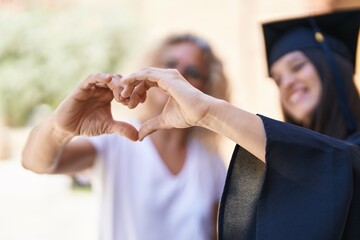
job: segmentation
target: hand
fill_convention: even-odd
[[[133,126],[127,123],[119,121],[115,121],[111,113],[111,102],[113,99],[113,91],[111,90],[116,82],[120,80],[119,76],[104,74],[93,74],[84,80],[73,92],[73,93],[64,100],[55,111],[52,117],[56,127],[73,135],[81,135],[94,136],[103,134],[116,133],[126,137],[134,141],[138,140],[138,132]]]
[[[169,99],[160,115],[154,118],[149,120],[143,124],[139,131],[139,139],[141,140],[146,136],[155,131],[160,129],[177,128],[185,128],[198,125],[199,122],[203,119],[207,112],[209,107],[208,100],[210,97],[192,86],[176,69],[145,68],[144,69],[122,78],[117,86],[116,86],[119,96],[115,95],[116,100],[129,107],[130,108],[134,108],[140,103],[144,102],[146,98],[146,91],[152,87],[159,87],[169,94]]]

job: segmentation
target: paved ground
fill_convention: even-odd
[[[22,240],[26,239],[31,240],[93,240],[97,239],[97,215],[98,205],[96,196],[91,192],[71,190],[69,178],[64,176],[37,175],[23,169],[20,163],[20,153],[28,132],[27,129],[8,130],[11,143],[11,155],[8,159],[0,160],[0,240]]]

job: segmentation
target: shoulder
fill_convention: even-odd
[[[214,150],[209,149],[206,145],[199,140],[194,138],[195,139],[190,140],[189,143],[190,150],[194,153],[198,154],[199,155],[203,158],[211,159],[215,161],[221,160],[221,158],[218,152]]]
[[[197,163],[198,161],[202,169],[206,169],[207,167],[207,171],[217,172],[217,174],[220,172],[226,172],[226,169],[225,164],[219,153],[213,150],[208,149],[202,142],[196,139],[192,139],[189,144],[190,148],[191,156],[195,158],[196,158]]]

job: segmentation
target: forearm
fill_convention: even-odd
[[[257,115],[247,112],[236,107],[225,101],[211,98],[209,102],[209,109],[205,117],[199,122],[199,126],[205,127],[226,137],[232,140],[246,149],[256,157],[265,162],[265,155],[266,137],[263,122]]]
[[[58,161],[62,153],[63,149],[73,136],[73,134],[60,129],[54,123],[51,118],[51,117],[44,122],[33,129],[30,134],[28,138],[27,142],[23,151],[22,159],[22,163],[25,168],[38,173],[52,173],[55,169]]]

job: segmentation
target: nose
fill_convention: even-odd
[[[288,89],[292,87],[295,82],[295,78],[294,74],[289,73],[287,74],[282,76],[281,81],[280,88],[284,89]]]

